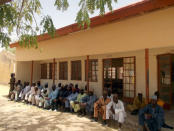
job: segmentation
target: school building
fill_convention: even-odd
[[[122,99],[127,103],[131,100],[141,91],[146,98],[148,98],[153,95],[154,92],[158,90],[160,93],[160,97],[167,103],[174,106],[174,26],[174,0],[144,0],[144,1],[116,10],[103,16],[104,17],[99,16],[92,18],[90,28],[80,29],[76,23],[56,30],[58,37],[52,38],[47,34],[38,36],[39,45],[39,49],[27,48],[28,49],[19,46],[18,42],[11,44],[11,48],[16,47],[16,59],[17,63],[16,70],[16,78],[25,81],[35,82],[40,80],[42,84],[48,82],[50,87],[54,83],[56,84],[60,82],[63,84],[73,83],[78,84],[80,88],[89,87],[89,90],[93,90],[98,96],[102,95],[103,89],[106,88],[111,88],[112,92],[117,92]]]

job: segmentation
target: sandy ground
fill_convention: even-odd
[[[0,131],[117,131],[117,129],[115,129],[103,126],[99,123],[95,122],[91,122],[91,120],[85,117],[79,117],[75,114],[58,112],[52,112],[45,110],[32,106],[21,103],[17,103],[12,101],[8,101],[8,100],[6,96],[8,93],[8,87],[6,86],[0,85]],[[122,131],[133,131],[137,130],[137,121],[138,121],[137,117],[133,117],[128,114],[126,121],[123,127]],[[171,125],[174,125],[174,111],[170,111],[170,112],[166,114],[167,119],[167,123]],[[164,129],[161,131],[170,131],[168,130],[164,130]]]
[[[91,122],[88,118],[82,117],[78,117],[77,115],[68,113],[56,112],[49,111],[37,108],[37,107],[32,106],[21,103],[17,103],[12,101],[7,101],[9,100],[5,97],[8,93],[8,87],[6,86],[0,85],[0,131],[110,131],[115,130],[110,128],[102,126],[101,124],[95,122]]]

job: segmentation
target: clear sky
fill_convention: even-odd
[[[67,0],[69,1],[69,5],[70,5],[67,11],[63,12],[55,10],[57,9],[53,6],[55,0],[40,0],[43,8],[42,12],[45,14],[47,14],[51,16],[53,20],[55,27],[58,28],[74,23],[75,23],[76,15],[79,9],[78,4],[79,0]],[[113,3],[114,10],[115,9],[116,9],[132,4],[143,0],[118,0],[118,2],[117,3]],[[93,15],[90,16],[92,17],[98,15],[98,14],[97,10]]]
[[[53,20],[54,26],[55,24],[56,29],[69,25],[75,23],[76,15],[79,9],[78,4],[80,0],[68,0],[70,5],[67,11],[61,12],[63,11],[58,11],[54,5],[54,1],[56,0],[40,0],[41,2],[42,8],[43,8],[41,12],[42,12],[43,15],[50,15]],[[114,10],[128,5],[133,4],[137,2],[144,1],[142,0],[117,0],[117,3],[113,3],[113,8]],[[99,14],[97,10],[91,17],[96,16]],[[41,19],[40,17],[36,17],[36,21],[37,20],[39,24]],[[14,35],[12,35],[12,39],[15,40],[18,38]],[[0,52],[2,49],[3,48],[0,48]],[[107,12],[108,12],[107,8],[106,11]]]

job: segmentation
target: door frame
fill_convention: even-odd
[[[170,82],[170,93],[169,91],[170,98],[170,102],[167,104],[170,104],[171,107],[172,103],[172,55],[174,55],[173,53],[163,53],[165,54],[161,54],[157,55],[156,59],[157,57],[157,89],[159,93],[160,91],[160,79],[159,75],[160,76],[159,71],[160,67],[159,64],[159,58],[160,56],[164,56],[169,55],[170,57],[170,79],[171,77]]]
[[[137,91],[136,86],[136,81],[137,83],[136,78],[136,56],[128,56],[126,57],[117,57],[103,58],[102,61],[102,93],[103,95],[104,87],[104,60],[111,60],[111,66],[112,64],[112,59],[118,59],[116,58],[121,59],[123,59],[123,75],[124,73],[124,58],[134,58],[134,76],[135,74],[134,79],[135,77],[134,83],[135,81],[134,86],[134,98],[124,97],[124,91],[125,93],[124,88],[123,86],[123,100],[128,103],[132,103],[134,99],[136,96],[136,89]],[[111,69],[111,77],[112,75],[112,67]],[[124,75],[123,78],[124,80]],[[123,84],[124,86],[124,81]],[[112,83],[111,84],[112,86]]]

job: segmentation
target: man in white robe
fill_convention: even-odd
[[[118,95],[116,94],[113,95],[113,99],[106,107],[106,119],[109,119],[110,117],[115,120],[118,121],[119,125],[119,127],[120,129],[125,120],[126,114],[124,107],[124,105],[122,101],[120,100],[118,100]]]

